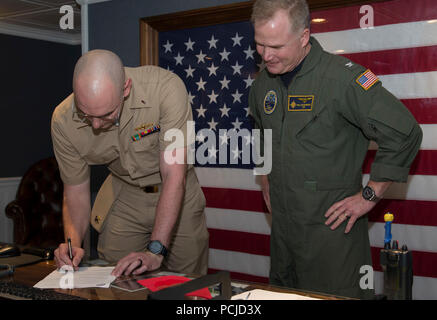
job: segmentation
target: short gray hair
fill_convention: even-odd
[[[308,5],[306,0],[256,0],[253,5],[251,19],[252,24],[259,22],[265,21],[273,17],[274,14],[279,10],[284,10],[288,11],[290,21],[292,25],[293,31],[302,30],[300,29],[310,28],[310,14]]]

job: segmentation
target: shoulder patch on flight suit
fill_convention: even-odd
[[[151,127],[147,129],[140,131],[139,133],[132,136],[131,137],[131,138],[134,142],[139,140],[144,137],[150,134],[160,131],[160,128],[159,123],[158,125],[154,125]]]
[[[312,111],[313,104],[314,100],[314,95],[289,95],[288,98],[288,111]]]
[[[264,112],[267,114],[271,114],[275,110],[277,103],[277,95],[275,91],[273,90],[271,90],[267,92],[264,99]]]
[[[379,79],[373,72],[368,69],[366,71],[359,76],[358,77],[356,80],[356,81],[361,87],[367,91],[368,90],[376,83],[380,80]]]

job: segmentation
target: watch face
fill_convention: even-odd
[[[370,199],[374,198],[375,194],[372,188],[371,188],[367,186],[363,189],[363,195],[364,199],[368,200],[372,200]]]
[[[160,242],[156,241],[151,241],[149,244],[148,248],[152,253],[157,254],[161,252],[162,248],[162,244]]]

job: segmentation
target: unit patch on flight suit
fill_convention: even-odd
[[[289,95],[288,98],[288,111],[312,111],[313,104],[314,100],[314,95]]]
[[[275,110],[277,103],[277,96],[275,91],[273,90],[269,90],[265,96],[264,101],[264,111],[266,114],[270,114]]]

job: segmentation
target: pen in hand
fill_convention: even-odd
[[[72,263],[73,263],[73,258],[72,249],[71,238],[69,238],[67,239],[68,247],[68,251],[69,257]],[[74,264],[73,267],[74,269]]]

